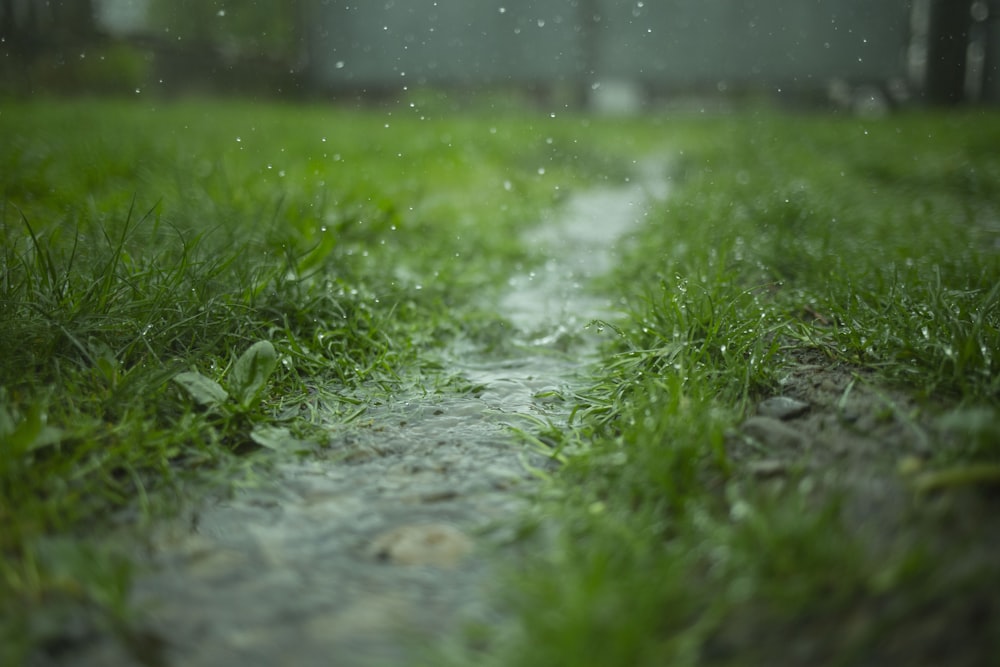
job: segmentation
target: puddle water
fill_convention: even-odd
[[[474,349],[452,349],[447,363],[481,390],[462,396],[414,396],[367,411],[370,428],[351,428],[329,458],[294,459],[275,464],[265,484],[198,507],[159,529],[145,558],[149,567],[136,580],[133,602],[147,617],[149,630],[165,641],[164,663],[184,666],[309,665],[367,666],[412,664],[414,643],[451,635],[469,620],[488,622],[499,612],[489,607],[490,568],[503,558],[504,530],[524,507],[534,479],[528,466],[545,467],[548,460],[517,443],[510,426],[529,426],[531,417],[565,424],[564,406],[545,395],[579,385],[596,350],[595,335],[584,331],[591,319],[614,316],[614,304],[587,293],[587,280],[611,267],[614,243],[642,218],[648,201],[665,193],[629,184],[583,192],[572,197],[531,232],[527,242],[544,250],[550,261],[533,273],[512,276],[497,309],[512,325],[516,354],[499,360]],[[97,642],[72,657],[74,665],[140,664],[112,642]],[[664,181],[647,175],[644,184]]]

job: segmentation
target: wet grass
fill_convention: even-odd
[[[531,223],[569,188],[610,172],[624,173],[623,158],[597,155],[570,159],[585,122],[556,123],[546,116],[494,119],[428,118],[420,108],[364,113],[321,108],[187,102],[155,107],[112,102],[7,105],[0,113],[0,239],[0,643],[4,665],[34,645],[54,650],[73,641],[66,629],[97,624],[141,645],[127,601],[130,562],[103,545],[107,522],[141,527],[170,509],[200,480],[211,489],[252,482],[259,473],[257,452],[311,452],[327,447],[330,421],[347,423],[399,386],[419,384],[433,392],[453,382],[433,352],[457,336],[487,341],[504,324],[478,305],[502,284],[512,264],[536,259],[513,241],[517,227]]]
[[[995,144],[1000,121],[994,114],[967,113],[950,116],[908,115],[872,120],[753,114],[687,124],[678,120],[676,191],[651,217],[605,288],[626,298],[632,315],[608,326],[615,334],[590,390],[577,397],[576,427],[554,438],[565,466],[530,525],[539,525],[547,548],[512,575],[512,604],[523,620],[493,647],[501,665],[987,664],[997,652],[999,572],[994,555],[1000,389],[1000,226],[1000,159],[982,147]],[[846,405],[857,382],[914,400],[903,415],[887,397],[870,424],[897,423],[904,434],[884,438],[864,460],[822,458],[824,447],[839,444],[834,433],[811,434],[811,448],[792,464],[756,474],[732,454],[747,445],[737,428],[761,398],[782,393],[789,378],[815,375],[817,385],[834,369],[852,377],[838,403]],[[830,411],[852,438],[865,429]],[[879,502],[856,510],[865,483]],[[771,465],[782,453],[756,441]]]
[[[348,423],[401,385],[461,392],[435,354],[457,336],[500,347],[509,331],[488,305],[512,272],[541,259],[515,235],[575,187],[623,179],[632,160],[647,152],[674,165],[675,190],[625,248],[620,268],[599,287],[625,300],[630,316],[604,326],[609,341],[592,386],[576,396],[573,427],[543,433],[563,464],[528,520],[545,538],[516,575],[509,603],[522,619],[513,632],[478,629],[476,664],[562,665],[918,663],[928,647],[962,665],[989,654],[1000,577],[975,526],[995,504],[1000,362],[999,160],[1000,119],[991,114],[905,115],[873,120],[752,113],[732,117],[602,120],[523,113],[450,115],[417,106],[368,111],[191,102],[167,105],[79,102],[6,106],[0,113],[0,235],[0,647],[0,664],[34,647],[73,647],[67,629],[97,622],[138,647],[144,640],[127,603],[130,563],[101,544],[108,522],[141,527],[164,513],[198,481],[221,488],[254,481],[261,452],[318,452],[328,445],[330,419]],[[919,451],[892,439],[873,475],[905,488],[903,524],[873,515],[870,527],[849,519],[850,487],[803,469],[760,480],[731,455],[734,431],[760,398],[778,393],[808,356],[886,392],[884,418],[903,421],[922,437]],[[895,408],[894,391],[912,396],[915,408]]]

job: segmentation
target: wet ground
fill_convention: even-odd
[[[878,571],[865,594],[808,618],[783,619],[754,606],[734,613],[705,650],[706,664],[857,665],[994,665],[996,661],[1000,622],[995,586],[1000,530],[996,493],[984,493],[976,480],[934,474],[934,457],[966,445],[976,429],[977,411],[958,408],[934,420],[904,391],[884,387],[872,371],[834,362],[818,351],[793,352],[779,394],[765,399],[728,439],[728,456],[741,477],[752,478],[776,492],[795,488],[801,497],[812,500],[836,499],[845,538],[855,539],[864,551],[854,555]],[[879,591],[879,582],[907,581],[891,593]],[[858,582],[843,581],[841,590],[850,590]]]
[[[335,445],[321,455],[276,461],[259,485],[186,508],[178,517],[154,528],[151,541],[137,548],[140,567],[131,601],[144,616],[143,631],[131,647],[109,637],[87,639],[68,652],[38,660],[35,664],[112,665],[158,664],[171,666],[336,665],[341,667],[414,664],[421,647],[452,636],[468,622],[490,623],[502,612],[490,606],[496,569],[513,556],[503,549],[536,481],[535,471],[547,468],[549,461],[520,442],[511,427],[531,428],[539,419],[558,425],[568,419],[563,404],[545,397],[582,385],[596,350],[595,334],[586,330],[591,319],[614,316],[614,304],[588,294],[586,281],[611,267],[615,242],[643,217],[648,201],[664,195],[664,177],[650,166],[641,185],[628,183],[575,194],[531,231],[526,242],[543,249],[550,260],[536,271],[512,276],[497,311],[510,322],[513,354],[499,358],[474,349],[452,349],[448,363],[479,391],[464,395],[408,395],[366,411],[364,428],[331,426]]]

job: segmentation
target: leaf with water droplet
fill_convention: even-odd
[[[179,385],[198,403],[205,406],[214,406],[224,403],[229,396],[225,389],[213,380],[197,372],[182,372],[173,377],[173,381]]]
[[[267,382],[277,365],[277,356],[273,345],[268,341],[259,341],[250,347],[235,363],[231,375],[229,385],[241,408],[248,409],[254,406],[258,402]]]

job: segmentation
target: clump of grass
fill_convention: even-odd
[[[4,220],[4,272],[0,302],[3,341],[0,419],[4,463],[0,470],[0,550],[5,554],[3,624],[7,631],[25,624],[7,646],[42,640],[60,629],[51,616],[61,608],[52,598],[98,608],[118,630],[126,626],[127,563],[83,539],[51,551],[51,539],[106,517],[108,510],[136,503],[149,515],[153,508],[146,489],[164,488],[187,469],[223,466],[232,453],[275,440],[264,440],[252,423],[273,421],[273,397],[285,392],[306,395],[306,382],[354,387],[372,375],[388,375],[391,361],[407,353],[391,350],[388,339],[370,335],[371,321],[380,319],[362,299],[345,297],[327,303],[336,309],[291,321],[286,311],[301,308],[277,297],[290,289],[305,297],[311,290],[288,276],[287,257],[254,251],[253,242],[222,252],[203,237],[191,238],[175,228],[164,230],[152,210],[140,219],[131,209],[120,218],[102,221],[97,244],[87,237],[85,221],[41,232],[23,215],[19,221]],[[203,410],[171,381],[194,369],[217,376],[257,340],[270,346],[272,338],[284,363],[268,393],[268,406],[257,405],[263,382],[256,387],[253,400],[240,400],[236,414]],[[305,358],[300,341],[320,338],[326,332],[352,354]],[[238,263],[248,256],[257,256],[252,269]],[[337,327],[322,325],[336,316]],[[351,314],[346,328],[340,319]]]

